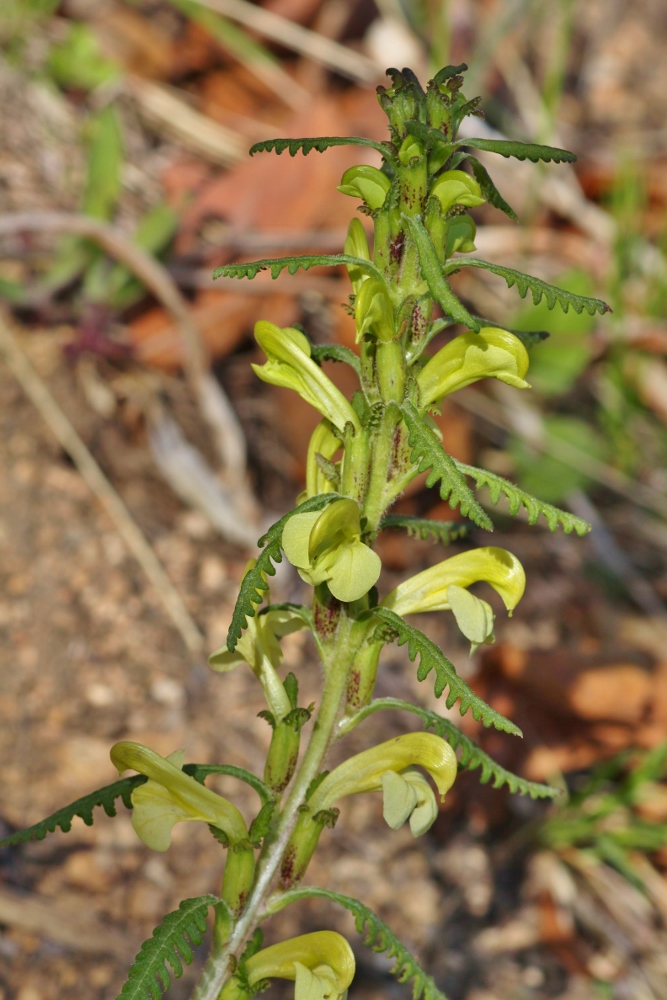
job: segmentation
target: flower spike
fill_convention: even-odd
[[[429,406],[445,396],[483,378],[494,378],[518,388],[528,388],[530,384],[523,380],[529,366],[528,352],[522,342],[509,331],[484,326],[479,333],[469,332],[456,337],[433,356],[417,376],[423,406]]]

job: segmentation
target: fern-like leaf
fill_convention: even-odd
[[[302,899],[315,898],[327,899],[341,906],[353,915],[357,932],[362,936],[364,945],[377,953],[383,953],[395,960],[391,973],[401,983],[412,982],[412,999],[417,1000],[423,996],[425,1000],[446,1000],[445,995],[440,991],[432,978],[423,970],[418,962],[396,935],[391,930],[375,913],[357,899],[326,889],[314,886],[295,889],[281,894],[272,908],[274,912]]]
[[[323,361],[328,360],[345,363],[354,369],[358,376],[361,376],[360,358],[349,348],[338,344],[331,344],[321,345],[311,344],[311,358],[316,364],[321,365]]]
[[[438,521],[426,518],[397,514],[399,515],[388,515],[382,519],[379,526],[380,530],[392,528],[403,528],[407,530],[408,536],[425,540],[431,538],[447,546],[454,541],[464,539],[469,531],[469,526],[462,522],[448,522]]]
[[[253,145],[249,151],[250,157],[260,152],[274,152],[280,156],[286,149],[293,158],[300,150],[304,156],[314,150],[320,153],[331,147],[350,145],[365,146],[376,150],[391,163],[396,164],[396,158],[387,144],[376,142],[368,138],[352,136],[353,137],[323,137],[283,138],[271,139],[259,142]]]
[[[446,314],[473,330],[479,331],[480,327],[452,291],[444,275],[443,267],[438,258],[435,248],[427,231],[420,217],[401,215],[415,244],[419,258],[422,274],[434,298],[441,306]]]
[[[501,140],[477,138],[458,139],[455,145],[497,153],[507,158],[512,157],[521,160],[529,159],[533,162],[565,162],[572,163],[578,159],[574,153],[560,148],[537,144],[532,144],[509,140]]]
[[[200,945],[207,928],[207,914],[209,907],[224,905],[214,896],[210,894],[182,901],[178,909],[169,913],[155,929],[151,938],[143,942],[117,1000],[158,1000],[171,984],[172,974],[177,980],[183,973],[183,963],[190,965],[194,957],[192,947]]]
[[[131,794],[134,788],[146,781],[146,777],[138,776],[122,779],[88,794],[55,812],[45,819],[24,830],[14,832],[0,841],[0,848],[13,846],[35,840],[41,840],[58,827],[65,833],[70,831],[74,818],[78,816],[90,827],[93,823],[93,809],[102,805],[106,814],[111,817],[116,816],[116,801],[119,797],[127,807],[131,808]]]
[[[509,289],[516,284],[517,290],[521,298],[525,298],[529,289],[532,294],[533,303],[537,305],[545,297],[549,309],[553,309],[558,302],[564,312],[568,312],[570,305],[580,315],[584,309],[592,316],[596,313],[604,314],[612,311],[610,306],[600,299],[577,295],[547,283],[535,277],[516,270],[476,258],[457,258],[448,262],[443,269],[445,276],[463,267],[472,267],[482,269],[503,277]]]
[[[255,606],[261,604],[264,598],[264,593],[270,589],[264,575],[275,576],[275,563],[280,563],[282,559],[281,545],[283,528],[289,518],[297,514],[320,510],[329,503],[342,498],[335,492],[312,497],[285,515],[277,522],[259,539],[258,544],[262,549],[253,568],[247,573],[242,580],[227,637],[227,648],[232,653],[247,624],[247,618],[256,616]]]
[[[472,520],[479,526],[493,531],[493,524],[476,499],[466,483],[454,460],[443,449],[440,441],[413,404],[407,400],[401,406],[402,416],[408,432],[408,441],[412,450],[411,461],[418,464],[418,472],[430,471],[426,481],[428,488],[440,481],[440,495],[443,500],[448,500],[453,510],[460,503],[461,513]]]
[[[459,711],[462,716],[470,709],[474,719],[481,722],[486,727],[493,726],[497,729],[516,735],[522,736],[521,730],[512,722],[486,704],[457,674],[454,666],[442,652],[427,636],[390,609],[380,606],[373,609],[373,615],[388,627],[391,641],[396,641],[399,646],[408,643],[408,655],[412,662],[419,654],[420,660],[417,675],[418,681],[423,681],[432,670],[435,675],[434,689],[436,697],[440,697],[447,687],[449,691],[446,701],[447,709],[460,700]],[[383,630],[381,626],[378,638],[383,638]]]
[[[534,525],[542,513],[551,531],[555,531],[560,523],[566,535],[574,530],[580,537],[590,531],[590,525],[581,518],[534,497],[507,480],[491,472],[453,460],[458,470],[474,479],[477,489],[487,485],[492,503],[496,505],[501,495],[505,495],[509,503],[509,511],[512,516],[516,515],[523,505],[527,511],[529,524]]]
[[[505,213],[511,219],[518,222],[518,216],[496,188],[495,184],[486,169],[481,162],[474,157],[470,156],[469,161],[474,175],[479,185],[482,194],[491,205]]]
[[[235,262],[217,268],[213,273],[213,279],[220,277],[244,278],[253,279],[259,271],[269,269],[274,280],[286,267],[289,274],[293,275],[300,269],[306,271],[314,266],[336,267],[342,265],[357,267],[379,280],[381,284],[385,283],[383,275],[375,265],[368,260],[351,255],[343,254],[335,255],[306,255],[264,259],[251,262]]]
[[[410,712],[422,720],[426,729],[433,729],[437,735],[447,740],[453,748],[460,750],[459,767],[474,770],[481,768],[480,783],[485,785],[493,778],[493,788],[499,789],[506,785],[513,794],[528,795],[533,799],[554,798],[561,794],[561,790],[548,785],[530,781],[519,776],[501,766],[488,755],[469,737],[463,734],[453,722],[430,710],[400,699],[388,697],[374,700],[352,719],[357,724],[376,711],[387,710],[402,710]]]

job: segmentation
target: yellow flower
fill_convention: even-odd
[[[317,454],[330,461],[341,446],[341,440],[334,432],[330,421],[323,419],[316,427],[310,439],[307,455],[306,466],[306,488],[304,499],[327,492],[333,492],[335,488],[334,484],[324,474],[317,460]]]
[[[394,340],[396,334],[393,310],[389,296],[383,284],[375,278],[369,278],[361,286],[355,300],[356,343],[359,343],[368,331],[384,343],[389,343]]]
[[[364,227],[356,216],[350,222],[344,246],[344,254],[370,261],[370,253]],[[359,292],[361,285],[369,277],[358,266],[346,265],[355,295]]]
[[[281,942],[260,951],[247,960],[246,965],[250,987],[268,978],[281,978],[295,981],[295,1000],[337,1000],[344,996],[355,975],[355,958],[349,944],[343,936],[333,931],[318,931]]]
[[[456,337],[437,352],[417,375],[422,405],[428,406],[445,396],[480,379],[492,377],[518,388],[528,388],[530,384],[523,380],[529,366],[528,352],[522,342],[509,331],[484,326],[479,333],[469,332]]]
[[[510,614],[523,596],[526,580],[522,565],[513,554],[499,547],[481,547],[449,558],[406,580],[383,599],[381,605],[402,616],[409,614],[441,610],[452,610],[463,634],[472,641],[473,648],[482,643],[493,641],[493,613],[489,605],[467,592],[468,587],[479,581],[486,581],[498,592]]]
[[[472,176],[461,170],[450,170],[440,175],[435,181],[430,191],[430,196],[436,197],[440,202],[442,211],[446,213],[449,209],[456,205],[468,207],[477,207],[485,202],[478,183]]]
[[[391,185],[389,178],[379,169],[369,165],[362,164],[354,166],[345,171],[341,179],[341,183],[337,188],[341,193],[362,199],[373,211],[381,208]]]
[[[120,773],[129,768],[147,776],[149,780],[135,789],[132,794],[132,826],[144,844],[157,851],[166,851],[170,845],[171,831],[176,823],[186,821],[201,821],[222,829],[232,845],[248,838],[247,826],[239,810],[229,802],[183,772],[184,750],[178,750],[164,758],[141,744],[123,741],[114,745],[111,750],[111,760]]]
[[[326,582],[333,596],[344,602],[354,601],[364,596],[377,581],[381,570],[380,557],[360,540],[360,517],[358,504],[352,498],[331,502],[323,511],[293,515],[287,522],[283,531],[282,546],[288,561],[297,568],[302,579],[313,586]]]
[[[310,357],[311,348],[307,338],[298,330],[291,328],[282,329],[267,321],[259,321],[255,326],[255,337],[268,359],[264,365],[252,365],[254,372],[265,382],[293,389],[343,433],[347,423],[351,423],[357,432],[360,428],[358,417],[345,397]]]

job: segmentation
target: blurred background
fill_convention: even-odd
[[[353,205],[334,189],[346,167],[377,155],[345,147],[298,157],[246,156],[251,143],[276,136],[387,135],[374,90],[388,65],[412,66],[423,81],[444,63],[468,62],[465,95],[482,95],[486,120],[467,119],[468,134],[547,142],[577,152],[574,168],[481,157],[522,222],[516,225],[490,206],[476,210],[478,254],[612,304],[605,319],[533,306],[486,272],[459,274],[455,287],[471,310],[514,329],[549,331],[531,355],[530,394],[482,383],[454,395],[440,418],[446,449],[462,460],[484,465],[593,523],[585,540],[528,525],[499,505],[494,543],[511,548],[527,567],[528,593],[510,622],[499,612],[496,645],[472,657],[442,614],[426,625],[477,692],[524,729],[523,742],[451,715],[507,768],[568,789],[554,806],[479,785],[479,772],[461,774],[434,829],[417,843],[382,826],[379,796],[350,801],[317,856],[308,879],[363,899],[412,946],[451,1000],[660,1000],[667,997],[667,323],[667,9],[661,0],[77,0],[3,0],[0,11],[0,540],[0,682],[1,836],[29,824],[115,777],[107,753],[116,739],[135,738],[164,754],[185,746],[187,761],[232,763],[261,771],[269,734],[254,677],[211,674],[205,657],[224,640],[240,576],[263,528],[289,508],[303,485],[305,447],[317,418],[299,398],[255,379],[253,322],[300,323],[315,342],[354,343],[346,274],[322,269],[247,282],[209,278],[219,264],[299,252],[340,252]],[[0,999],[114,998],[139,944],[181,899],[217,889],[221,849],[198,824],[177,827],[169,854],[152,854],[138,843],[122,806],[119,815],[0,854]],[[358,957],[355,997],[408,996],[389,974],[390,963],[363,947],[346,918],[315,902],[284,913],[268,929],[270,940],[317,926],[348,931]],[[389,533],[380,542],[387,586],[446,555],[440,547]],[[400,649],[388,650],[377,690],[443,711]],[[299,675],[305,703],[318,695],[310,644],[298,633],[286,638],[286,664]],[[346,743],[346,754],[412,725],[389,714],[368,720]],[[439,518],[457,517],[418,481],[399,510]],[[301,583],[283,564],[273,598],[299,600]],[[186,1000],[201,956],[168,995]],[[255,805],[227,779],[216,785],[249,812]],[[326,369],[346,392],[353,388],[341,364]]]

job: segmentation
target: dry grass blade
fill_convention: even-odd
[[[134,556],[157,593],[165,609],[191,653],[202,654],[206,641],[188,611],[179,593],[171,582],[150,544],[132,517],[126,506],[45,384],[19,346],[5,322],[0,319],[0,349],[9,368],[60,444],[76,466],[85,482],[105,508],[119,533]]]
[[[384,71],[375,62],[362,54],[293,22],[269,10],[243,0],[196,0],[200,5],[223,15],[292,50],[321,63],[342,75],[362,84],[372,84]]]

